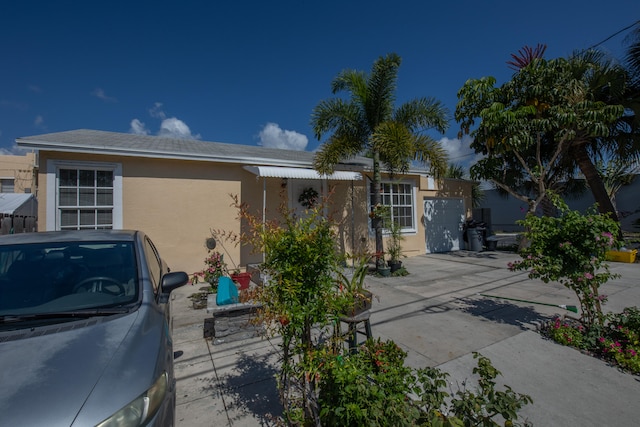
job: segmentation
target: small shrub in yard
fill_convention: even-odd
[[[575,293],[580,303],[582,321],[588,329],[605,324],[601,305],[606,301],[606,296],[600,295],[599,290],[602,285],[617,275],[610,272],[608,265],[605,261],[605,255],[608,250],[620,246],[616,238],[618,231],[618,224],[606,215],[600,214],[593,208],[584,215],[577,211],[570,210],[564,201],[550,192],[549,197],[558,209],[559,215],[555,217],[527,215],[526,219],[518,222],[526,228],[525,237],[529,244],[519,252],[522,259],[509,264],[511,271],[527,270],[531,279],[539,279],[544,282],[557,281]]]
[[[624,308],[622,313],[610,315],[608,327],[605,335],[598,340],[602,352],[605,357],[614,361],[621,367],[635,373],[640,374],[640,310],[636,307]]]
[[[548,334],[550,338],[559,343],[568,346],[572,346],[578,348],[583,348],[584,342],[584,334],[585,328],[580,324],[575,324],[556,318],[555,321],[551,327],[549,327]]]
[[[321,425],[344,426],[466,426],[478,425],[487,426],[514,425],[519,409],[532,401],[529,396],[516,393],[507,386],[502,390],[496,389],[495,378],[500,374],[485,357],[474,352],[474,358],[478,359],[478,365],[473,372],[479,376],[478,387],[472,390],[464,388],[450,395],[446,379],[448,375],[435,368],[413,369],[404,365],[406,354],[392,341],[370,340],[363,345],[358,353],[346,356],[323,349],[316,353],[313,375],[318,379],[318,404],[321,409],[319,420]]]
[[[640,310],[636,307],[625,308],[621,313],[605,315],[606,322],[603,327],[594,327],[587,329],[580,322],[569,319],[556,319],[545,326],[542,330],[542,334],[561,344],[584,350],[601,357],[622,369],[640,375]]]

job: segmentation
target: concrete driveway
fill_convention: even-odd
[[[640,417],[640,377],[621,372],[602,361],[544,339],[535,331],[538,324],[558,314],[571,314],[557,305],[579,305],[573,293],[562,286],[528,279],[525,273],[508,271],[507,262],[519,259],[515,254],[503,252],[460,252],[424,255],[403,259],[410,275],[404,277],[372,278],[366,280],[375,296],[371,319],[374,337],[393,340],[408,352],[407,364],[413,367],[436,366],[449,373],[453,391],[466,380],[473,380],[472,370],[476,365],[471,353],[478,352],[489,358],[502,375],[501,380],[517,392],[529,394],[533,401],[520,414],[537,426],[575,426],[636,425]],[[278,366],[278,340],[256,338],[214,345],[210,339],[205,339],[205,330],[211,316],[204,310],[194,310],[188,297],[199,288],[187,285],[173,294],[175,368],[177,380],[177,425],[186,427],[209,426],[259,426],[274,425],[272,416],[281,414],[274,377]],[[604,310],[617,312],[628,306],[640,306],[640,264],[611,263],[612,270],[623,276],[605,285],[600,291],[610,296]],[[514,299],[550,304],[554,306],[515,301]]]

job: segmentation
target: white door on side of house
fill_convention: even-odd
[[[464,212],[464,203],[462,199],[450,198],[424,198],[424,214],[423,218],[425,230],[426,253],[434,253],[454,251],[460,250],[463,245],[463,229],[465,217]]]

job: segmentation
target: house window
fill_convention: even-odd
[[[122,228],[121,183],[121,165],[92,163],[84,164],[75,164],[70,162],[52,161],[52,167],[47,179],[47,200],[50,201],[47,206],[47,230],[76,229],[103,229]]]
[[[415,231],[415,217],[414,213],[415,209],[414,185],[409,182],[404,182],[390,181],[381,183],[381,203],[386,206],[390,207],[391,220],[399,223],[404,232],[411,231]],[[372,200],[373,195],[370,196]]]
[[[0,192],[3,193],[14,193],[14,181],[16,181],[12,178],[1,178],[0,181]]]
[[[65,169],[59,169],[58,188],[58,208],[60,229],[113,229],[113,170],[79,169]]]

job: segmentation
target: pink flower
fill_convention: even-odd
[[[598,339],[600,343],[604,343],[605,342],[605,338],[603,337],[599,337],[599,339]]]
[[[587,279],[589,279],[589,280],[594,278],[594,276],[590,273],[586,272],[588,273],[585,273],[584,277]]]

